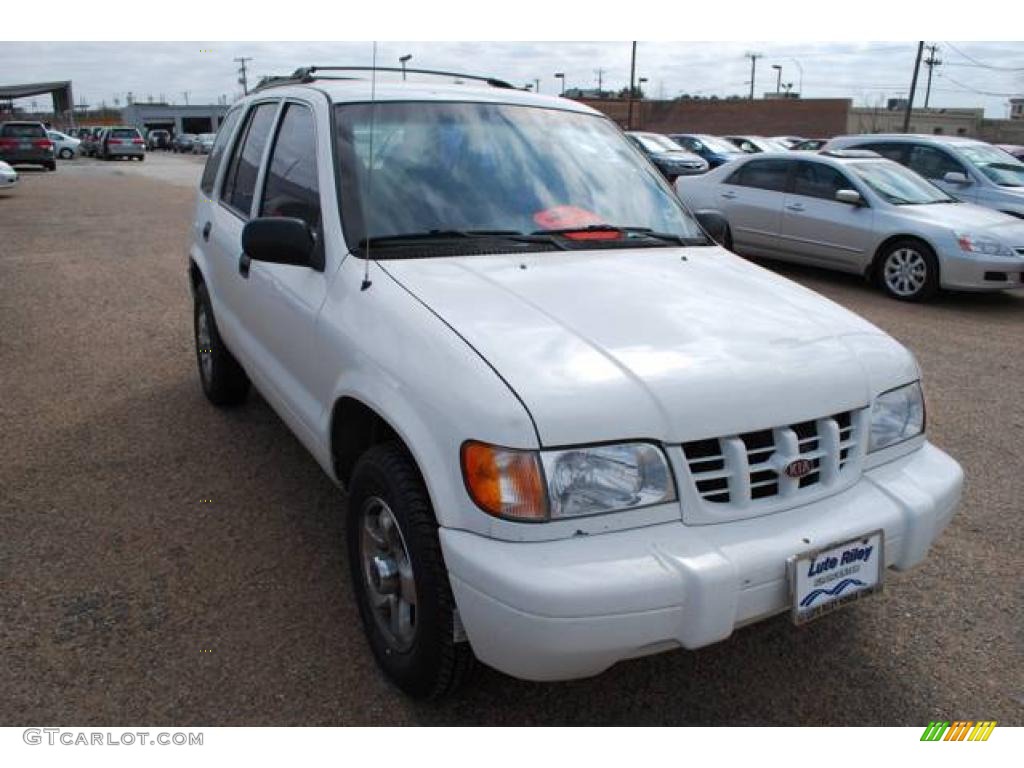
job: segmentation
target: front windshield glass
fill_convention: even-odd
[[[734,144],[714,136],[702,135],[697,138],[710,150],[715,153],[732,154],[738,153],[740,150]]]
[[[891,204],[898,205],[918,205],[957,202],[954,198],[913,171],[892,161],[879,160],[873,161],[849,163],[848,167],[876,193]]]
[[[682,146],[673,140],[666,136],[655,134],[633,134],[643,145],[649,152],[663,152],[684,151]]]
[[[437,232],[511,232],[528,234],[601,227],[642,228],[682,238],[705,241],[699,227],[652,168],[609,120],[600,116],[553,109],[486,103],[429,103],[385,102],[371,104],[343,104],[336,107],[337,147],[343,182],[341,209],[346,232],[352,246],[371,239]]]
[[[957,150],[980,171],[992,181],[1000,186],[1015,187],[1024,186],[1024,164],[1005,151],[986,144],[957,145]]]

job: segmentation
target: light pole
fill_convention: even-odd
[[[564,96],[565,90],[565,72],[559,72],[554,74],[555,78],[561,81],[560,94],[562,96]]]
[[[772,68],[776,70],[777,74],[777,85],[776,92],[778,95],[781,91],[781,81],[782,65],[771,65]]]
[[[399,57],[399,61],[402,69],[403,81],[406,80],[406,66],[407,62],[411,60],[412,56],[411,54],[407,54]]]
[[[540,91],[540,79],[536,77],[534,81],[535,85],[535,93],[539,93]]]

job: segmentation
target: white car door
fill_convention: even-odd
[[[747,248],[757,251],[779,252],[782,209],[791,161],[778,158],[758,158],[743,163],[717,187],[714,203],[722,212],[728,220],[732,236],[733,245],[740,250]]]
[[[793,172],[790,191],[785,197],[782,218],[782,235],[793,254],[832,267],[856,272],[864,267],[871,258],[873,211],[868,205],[857,206],[837,201],[836,194],[840,189],[860,191],[859,186],[839,170],[823,162],[808,160],[797,162]]]
[[[313,104],[289,98],[281,112],[261,181],[257,215],[263,217],[285,216],[304,220],[316,234],[318,267],[298,266],[252,261],[242,289],[244,296],[242,319],[258,351],[261,369],[283,404],[314,435],[330,382],[320,380],[324,368],[317,362],[316,325],[334,269],[327,269],[318,156],[330,157],[329,138],[324,130],[318,131]],[[329,179],[333,169],[326,168],[325,179]]]
[[[242,319],[249,297],[248,282],[240,271],[242,251],[241,242],[242,230],[253,213],[258,177],[280,100],[274,99],[255,103],[247,113],[228,160],[218,199],[209,205],[209,218],[201,225],[208,266],[214,274],[212,278],[214,310],[219,330],[234,354],[248,368],[256,359],[252,335]]]

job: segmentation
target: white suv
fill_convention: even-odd
[[[723,641],[738,627],[788,610],[797,624],[880,589],[886,570],[918,564],[953,515],[963,484],[959,465],[927,441],[920,370],[909,352],[885,333],[826,299],[719,248],[614,123],[584,105],[516,90],[500,82],[387,81],[310,68],[251,93],[228,113],[202,176],[188,261],[199,372],[205,395],[218,406],[241,403],[252,381],[330,476],[348,489],[348,554],[357,600],[371,648],[383,671],[413,696],[438,695],[453,688],[474,657],[521,679],[554,680],[596,675],[621,659]],[[723,225],[719,217],[701,216],[709,232]]]

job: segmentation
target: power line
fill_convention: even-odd
[[[971,62],[974,66],[998,71],[1015,72],[1019,72],[1024,71],[1024,67],[1003,67],[994,65],[990,65],[980,61],[964,52],[951,43],[945,42],[944,44],[961,56]]]
[[[962,83],[946,75],[943,78],[964,89],[968,92],[980,95],[996,97],[1012,97],[1020,95],[1019,92],[1004,92],[1006,93],[985,91],[977,89]]]

